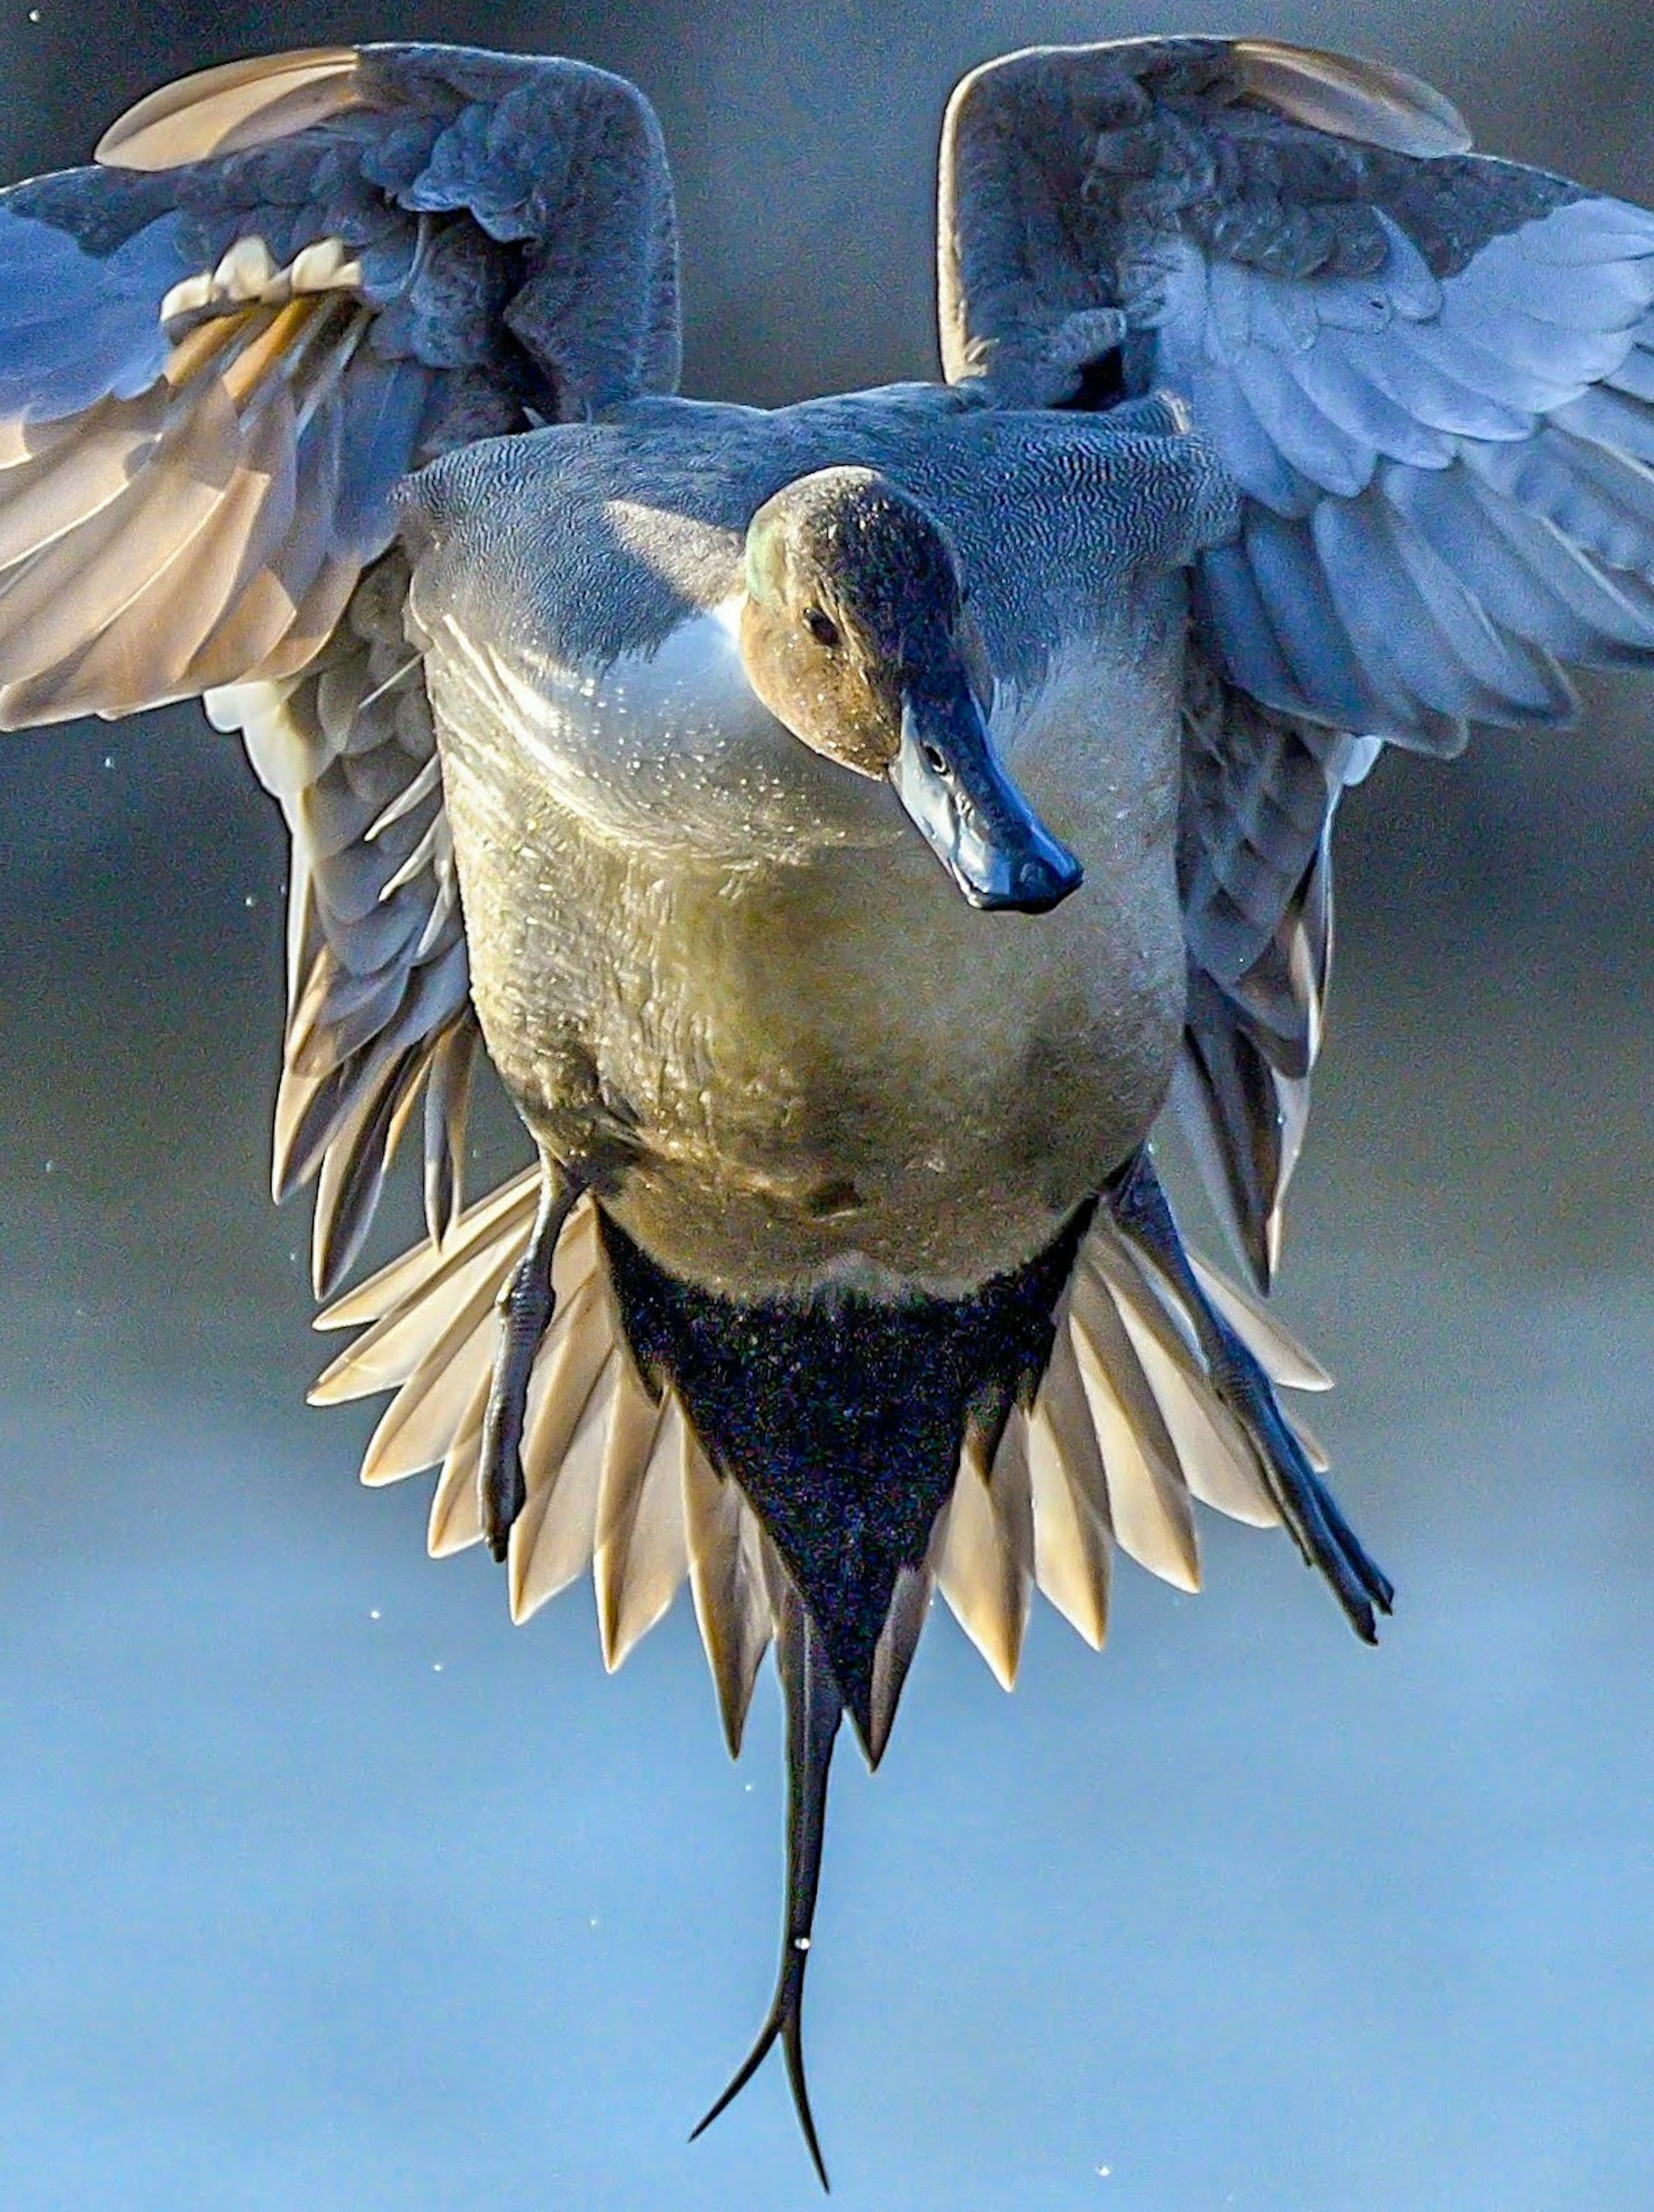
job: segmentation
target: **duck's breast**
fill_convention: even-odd
[[[490,563],[483,598],[450,568],[416,609],[436,714],[472,953],[473,989],[491,1053],[532,1127],[560,1155],[594,1150],[624,1164],[612,1210],[661,1264],[713,1288],[756,1294],[836,1279],[960,1288],[1027,1259],[1145,1135],[1165,1092],[1181,1023],[1183,957],[1174,873],[1183,588],[1175,577],[1115,579],[1067,566],[1043,585],[1023,548],[998,550],[990,529],[964,550],[986,605],[1015,611],[1021,649],[994,703],[994,734],[1036,810],[1085,863],[1082,888],[1045,916],[970,908],[907,821],[891,789],[818,758],[772,720],[745,684],[725,603],[739,572],[739,535],[718,521],[696,524],[644,567],[657,585],[676,558],[679,584],[654,601],[643,648],[582,658],[544,615],[538,587],[515,587],[502,614]]]

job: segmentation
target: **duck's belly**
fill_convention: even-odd
[[[597,835],[555,800],[505,735],[479,745],[474,700],[463,742],[444,744],[445,782],[465,891],[475,996],[490,1053],[531,1127],[552,1152],[614,1163],[610,1211],[669,1271],[734,1296],[801,1291],[826,1281],[958,1292],[1030,1257],[1146,1134],[1167,1087],[1181,1027],[1183,958],[1174,869],[1176,731],[1137,732],[1111,778],[1104,749],[1023,732],[1015,749],[1017,778],[1047,823],[1086,859],[1085,884],[1052,914],[980,913],[965,904],[881,787],[861,787],[875,822],[888,800],[889,832],[777,865],[678,864]]]

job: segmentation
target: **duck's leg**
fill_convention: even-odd
[[[787,1877],[783,1941],[778,1978],[771,2006],[751,2050],[723,2093],[691,2133],[692,2141],[721,2114],[752,2077],[778,2039],[781,2045],[798,2120],[823,2188],[830,2186],[808,2098],[802,2043],[802,2004],[822,1856],[829,1773],[842,1702],[818,1634],[797,1595],[789,1588],[775,1643],[786,1710],[787,1788]]]
[[[1255,1445],[1274,1499],[1304,1560],[1322,1571],[1357,1634],[1369,1643],[1377,1641],[1374,1610],[1389,1613],[1394,1589],[1348,1526],[1329,1488],[1314,1471],[1281,1412],[1272,1385],[1256,1358],[1209,1302],[1189,1263],[1174,1218],[1146,1152],[1137,1155],[1107,1196],[1118,1226],[1175,1289],[1194,1326],[1213,1385]]]
[[[477,1477],[483,1527],[495,1559],[505,1560],[511,1529],[526,1499],[520,1452],[529,1385],[537,1351],[554,1314],[553,1260],[562,1228],[587,1181],[562,1164],[547,1160],[544,1164],[540,1203],[527,1249],[500,1297],[501,1331],[483,1429]]]

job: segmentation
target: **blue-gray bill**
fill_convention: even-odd
[[[903,699],[900,750],[887,773],[903,807],[969,902],[978,908],[1043,914],[1077,889],[1084,876],[1080,861],[1044,827],[1001,766],[976,701],[962,678],[925,690],[910,689]]]

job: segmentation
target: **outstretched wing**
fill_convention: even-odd
[[[1646,661],[1654,641],[1654,216],[1545,173],[1472,155],[1462,122],[1430,88],[1381,66],[1259,41],[1189,38],[1026,52],[986,66],[958,88],[944,137],[940,247],[942,346],[950,380],[980,379],[999,404],[1095,406],[1160,387],[1177,392],[1244,493],[1238,532],[1195,566],[1182,851],[1192,991],[1180,1101],[1216,1194],[1261,1279],[1267,1280],[1304,1109],[1326,969],[1329,886],[1325,836],[1339,789],[1371,755],[1341,734],[1358,732],[1432,752],[1456,750],[1469,722],[1560,721],[1574,702],[1558,664]]]
[[[458,1134],[474,1042],[465,947],[423,679],[402,635],[406,569],[393,544],[395,487],[412,470],[459,444],[569,419],[675,383],[679,354],[672,197],[657,122],[634,87],[586,65],[432,46],[322,49],[210,70],[151,95],[105,135],[94,167],[18,185],[0,200],[0,726],[130,710],[204,693],[219,726],[242,729],[258,773],[283,803],[294,836],[289,1022],[276,1146],[278,1192],[319,1173],[314,1272],[325,1291],[358,1246],[400,1130],[426,1088],[428,1203],[435,1229],[456,1204]]]

